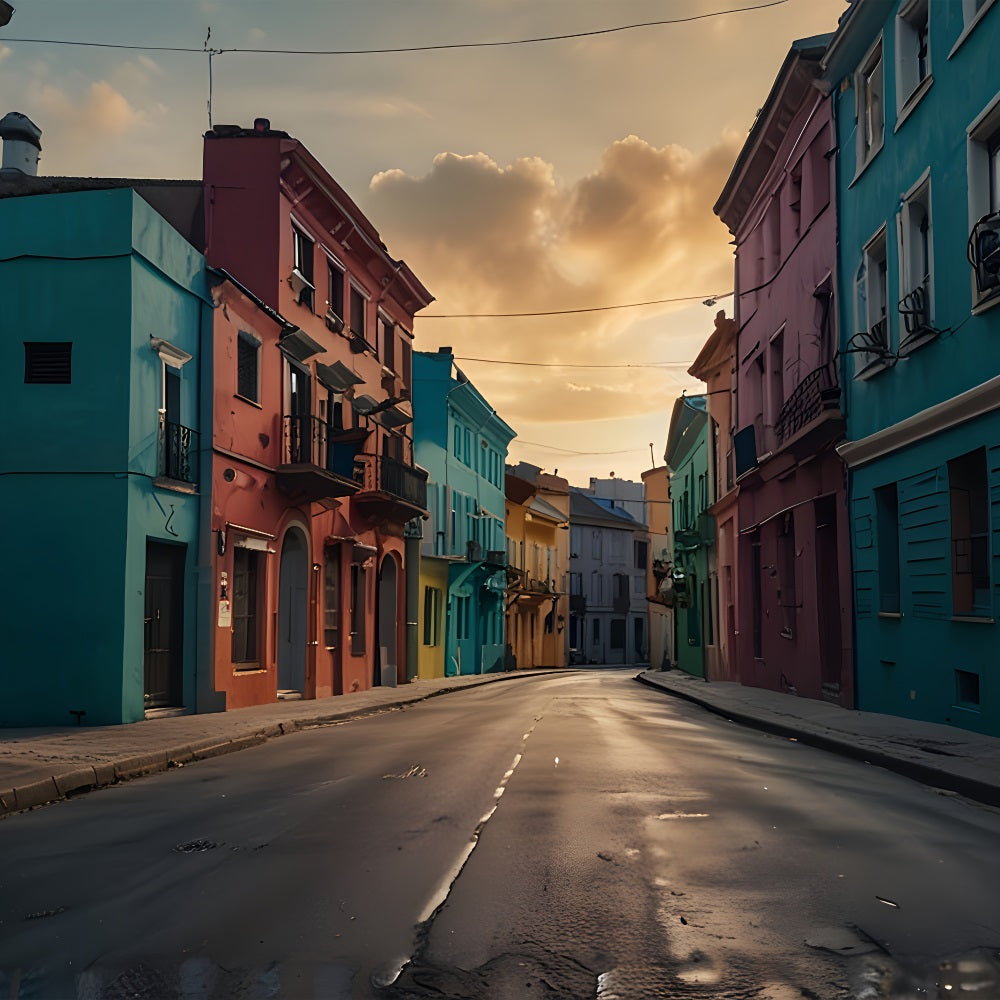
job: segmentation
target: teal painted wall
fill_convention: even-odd
[[[0,469],[0,514],[12,533],[0,586],[0,600],[9,619],[0,682],[0,725],[71,724],[70,709],[84,709],[86,725],[126,722],[143,718],[145,550],[147,538],[186,544],[184,657],[184,703],[193,707],[196,654],[195,644],[199,496],[156,487],[163,362],[150,346],[149,336],[160,337],[194,355],[181,374],[181,422],[198,430],[202,420],[198,405],[201,330],[211,317],[200,256],[131,189],[0,199],[0,287],[8,335],[0,340],[0,409],[6,426],[19,428],[8,439]],[[61,386],[24,384],[24,341],[71,341],[72,382]]]
[[[855,377],[863,365],[858,353],[845,354],[844,388],[849,442],[863,439],[1000,375],[1000,304],[975,309],[973,273],[966,252],[972,225],[982,212],[971,195],[968,128],[997,97],[996,75],[988,72],[1000,43],[1000,7],[994,6],[966,33],[961,2],[930,2],[928,22],[931,84],[901,115],[897,109],[898,3],[887,6],[885,21],[866,29],[858,16],[847,21],[829,84],[834,88],[838,141],[839,304],[841,348],[846,350],[861,326],[856,316],[856,278],[866,243],[885,225],[890,346],[897,353],[905,333],[897,303],[909,290],[900,245],[899,218],[909,191],[925,179],[929,180],[932,322],[940,335],[864,381]],[[1000,605],[1000,413],[994,411],[881,454],[850,472],[849,501],[854,577],[857,707],[1000,735],[1000,690],[995,677]],[[987,543],[991,568],[991,608],[976,620],[954,613],[952,518],[948,461],[985,447],[990,517]],[[854,71],[878,36],[882,38],[885,87],[884,145],[861,173],[857,173]],[[880,595],[891,586],[891,560],[878,554],[893,537],[899,540],[899,613],[886,612]],[[877,489],[897,490],[899,516],[878,515]],[[962,701],[959,678],[978,679],[978,705]]]
[[[480,560],[467,561],[467,543],[478,542],[483,552],[505,550],[504,472],[508,444],[515,434],[469,381],[463,382],[453,376],[454,356],[447,352],[413,352],[414,453],[416,463],[427,470],[429,519],[423,524],[422,554],[429,556],[452,556],[464,560],[448,565],[449,588],[445,600],[445,674],[473,674],[501,661],[504,642],[504,611],[502,595],[496,595],[483,586],[497,568]]]

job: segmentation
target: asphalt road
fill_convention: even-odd
[[[785,998],[1000,996],[1000,812],[862,764],[742,728],[633,682],[633,671],[598,670],[487,685],[369,718],[301,733],[256,749],[196,764],[8,818],[0,824],[0,997],[105,999],[448,998],[611,1000],[664,997]]]

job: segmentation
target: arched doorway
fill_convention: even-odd
[[[398,658],[397,637],[397,581],[398,573],[395,559],[390,554],[383,559],[379,571],[377,594],[378,598],[377,620],[378,624],[378,638],[375,661],[375,675],[372,682],[376,685],[396,686],[397,680]]]
[[[300,529],[292,528],[286,533],[281,550],[279,577],[277,654],[278,691],[304,693],[306,657],[308,586],[308,549],[306,537]]]

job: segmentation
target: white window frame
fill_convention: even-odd
[[[315,241],[306,228],[292,217],[291,222],[293,238],[292,242],[293,254],[292,286],[300,303],[307,299],[311,309],[315,298]],[[308,244],[311,255],[307,267],[304,258],[304,244]],[[308,290],[308,295],[303,294]]]
[[[856,163],[856,176],[863,171],[883,146],[886,125],[885,116],[885,83],[884,50],[882,34],[878,38],[866,54],[854,76],[857,130]],[[871,115],[878,111],[877,130]]]
[[[893,332],[890,312],[888,306],[888,255],[887,228],[884,223],[863,247],[862,262],[855,284],[856,325],[859,332],[868,332],[884,317],[886,324],[885,342],[887,351],[893,350]],[[855,378],[863,380],[889,367],[891,362],[870,352],[857,352]],[[884,271],[883,281],[877,281],[877,276]]]
[[[973,229],[985,216],[1000,212],[1000,92],[967,128],[968,209],[970,238]],[[1000,303],[1000,288],[991,289],[982,294],[978,292],[974,270],[970,270],[972,313],[977,314]]]
[[[901,7],[895,19],[896,88],[897,130],[933,83],[929,29],[930,0],[912,0]],[[921,26],[926,42],[925,66],[922,76],[920,70],[920,56]]]
[[[928,327],[933,325],[935,296],[934,287],[933,224],[930,171],[929,167],[914,185],[903,195],[901,207],[897,217],[899,294],[901,308],[903,298],[919,287],[923,287],[926,303],[926,319]],[[900,354],[906,354],[934,337],[926,334],[918,339],[904,340],[905,335],[902,326],[902,316],[900,313]],[[924,260],[924,239],[920,229],[920,222],[925,216],[927,221],[926,242],[926,260]]]
[[[977,8],[977,0],[962,0],[964,28],[949,53],[948,59],[952,58],[988,12],[997,0],[986,0]]]

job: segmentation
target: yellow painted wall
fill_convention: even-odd
[[[447,624],[448,564],[447,560],[423,556],[420,561],[420,575],[418,630],[418,665],[417,674],[419,678],[428,679],[439,678],[445,676],[445,645]],[[428,587],[437,588],[440,592],[440,616],[438,626],[438,645],[425,645],[425,594]]]

